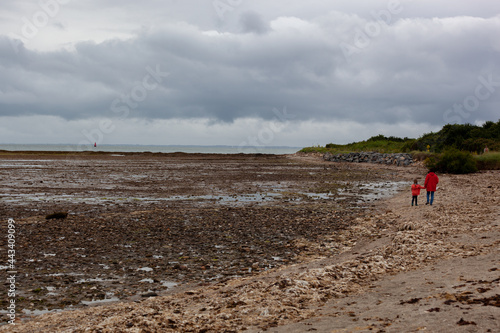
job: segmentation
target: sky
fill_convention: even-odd
[[[306,1],[290,0],[98,0],[77,1],[73,0],[0,0],[0,143],[128,144],[265,146],[288,146],[299,147],[361,141],[378,134],[417,138],[450,123],[481,124],[488,120],[497,121],[500,117],[500,2],[496,0],[385,0]]]

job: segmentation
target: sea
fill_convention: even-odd
[[[103,144],[96,147],[91,145],[85,146],[70,144],[0,144],[0,150],[9,151],[64,151],[71,152],[84,151],[107,152],[141,152],[164,153],[172,153],[176,152],[191,153],[229,154],[254,154],[258,153],[263,154],[273,154],[277,155],[286,154],[292,154],[302,149],[302,147],[276,146],[235,146],[217,145],[213,146],[193,145],[155,145]]]

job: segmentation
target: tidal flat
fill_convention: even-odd
[[[8,217],[16,221],[16,256],[17,286],[16,305],[19,316],[25,319],[47,312],[74,309],[120,301],[131,301],[174,293],[186,286],[210,285],[235,278],[249,276],[287,264],[299,263],[307,258],[334,256],[339,250],[331,236],[350,226],[379,200],[398,191],[408,183],[407,176],[397,168],[360,168],[348,163],[312,163],[286,155],[150,153],[53,154],[45,152],[0,154],[0,198],[1,226],[6,230]],[[0,289],[0,305],[3,310],[8,303],[7,288]],[[69,213],[65,219],[46,219],[47,215],[58,212]],[[7,261],[7,238],[0,238],[0,249]],[[8,268],[0,263],[0,279],[6,280]]]

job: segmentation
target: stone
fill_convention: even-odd
[[[403,153],[395,153],[391,154],[372,152],[353,152],[345,154],[337,154],[335,155],[329,152],[328,152],[323,155],[323,159],[326,161],[339,162],[362,163],[373,163],[391,165],[404,166],[408,166],[413,163],[413,159],[411,154]]]

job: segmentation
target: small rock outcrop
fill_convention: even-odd
[[[327,161],[338,162],[366,163],[384,164],[391,165],[403,166],[407,166],[413,163],[413,159],[411,154],[403,153],[391,153],[365,152],[353,152],[345,154],[333,154],[328,152],[324,154],[323,159]]]
[[[66,212],[56,212],[51,214],[50,214],[45,217],[47,220],[56,219],[65,219],[68,215],[68,213]]]

